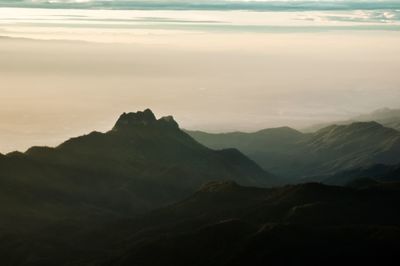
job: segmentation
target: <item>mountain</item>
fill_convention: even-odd
[[[306,128],[302,129],[301,131],[306,133],[315,132],[323,128],[333,124],[340,125],[345,125],[350,124],[356,122],[365,122],[374,121],[380,123],[386,127],[395,129],[400,131],[400,109],[381,108],[367,114],[363,114],[352,118],[348,120],[331,122],[322,123],[316,124]]]
[[[187,131],[194,139],[206,146],[215,149],[234,148],[238,149],[255,161],[261,166],[269,171],[278,175],[286,176],[291,175],[288,173],[298,174],[291,162],[297,160],[297,149],[300,149],[302,140],[306,138],[306,135],[296,130],[286,127],[261,130],[253,133],[236,132],[228,133],[209,133],[198,131]],[[295,147],[296,151],[293,148]]]
[[[79,221],[87,219],[100,221],[135,215],[181,199],[189,195],[204,182],[211,180],[234,180],[240,184],[262,186],[271,185],[274,178],[237,150],[233,149],[214,151],[198,143],[180,129],[172,117],[164,117],[157,119],[149,109],[142,112],[122,114],[112,129],[105,133],[95,132],[69,140],[54,148],[44,147],[32,147],[24,153],[16,152],[0,156],[0,231],[8,231],[12,228],[29,231],[33,228],[47,224],[67,220]]]
[[[391,171],[375,170],[383,176],[379,179],[356,179],[342,187],[311,183],[262,188],[277,183],[276,177],[266,172],[236,149],[213,150],[202,145],[182,130],[172,117],[156,118],[149,109],[142,112],[122,114],[112,129],[106,133],[95,132],[69,140],[54,148],[44,147],[33,147],[24,153],[15,152],[0,156],[0,264],[7,266],[25,266],[78,265],[82,266],[129,265],[155,266],[160,265],[234,266],[245,265],[336,265],[343,262],[355,264],[380,265],[398,264],[398,244],[400,240],[400,184],[397,179],[385,179],[389,174],[398,174],[398,168],[394,167]],[[286,128],[261,131],[258,140],[241,146],[256,150],[255,154],[281,154],[280,171],[297,172],[299,182],[302,173],[325,173],[329,178],[331,171],[374,162],[395,162],[399,151],[399,132],[376,123],[370,122],[328,127],[312,134],[305,134]],[[253,134],[244,134],[244,140]]]
[[[193,138],[207,146],[214,148],[225,148],[232,147],[240,150],[268,171],[287,178],[293,182],[298,182],[305,178],[311,181],[313,176],[331,175],[336,172],[349,169],[378,163],[387,164],[395,164],[400,162],[400,132],[383,126],[375,122],[357,122],[347,125],[332,125],[321,129],[313,133],[304,133],[288,128],[268,129],[253,133],[238,133],[210,134],[202,132],[188,132]]]
[[[371,265],[396,265],[399,261],[397,250],[400,237],[400,183],[380,183],[361,189],[330,186],[315,183],[269,188],[244,187],[230,181],[214,181],[203,185],[198,191],[184,200],[132,219],[123,219],[83,232],[78,230],[71,234],[59,235],[50,234],[52,230],[36,232],[25,239],[34,239],[35,245],[7,239],[7,244],[15,248],[6,256],[11,262],[13,253],[20,260],[15,265],[139,265],[147,266],[216,265],[222,266],[247,265],[336,265],[341,262]],[[38,237],[42,241],[40,245],[36,243]],[[6,241],[0,239],[0,247]]]
[[[199,131],[187,131],[193,138],[210,148],[217,149],[222,149],[228,147],[235,147],[240,150],[246,152],[253,151],[251,152],[264,151],[266,146],[270,150],[280,151],[285,148],[293,145],[304,137],[304,134],[298,131],[288,127],[281,127],[279,128],[275,128],[265,129],[252,133],[235,132],[229,133],[207,133]]]
[[[387,127],[397,129],[395,130],[400,130],[400,109],[381,108],[369,114],[360,115],[360,116],[354,118],[354,120],[359,121],[375,121]]]
[[[400,148],[400,132],[393,129],[387,128],[375,122],[359,122],[348,125],[335,125],[324,128],[314,133],[305,141],[308,151],[317,157],[318,166],[315,166],[315,174],[319,171],[332,173],[341,169],[347,169],[359,166],[363,166],[375,163],[394,164],[399,162]]]

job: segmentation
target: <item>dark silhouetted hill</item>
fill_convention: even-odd
[[[132,219],[123,219],[98,227],[61,237],[53,235],[42,237],[56,228],[30,235],[30,239],[38,238],[48,244],[32,246],[28,243],[24,246],[11,242],[22,251],[28,249],[29,258],[18,256],[21,261],[35,262],[38,266],[45,262],[49,265],[145,265],[153,266],[212,265],[336,265],[346,259],[346,263],[373,265],[396,265],[399,261],[397,249],[400,238],[400,188],[399,183],[374,184],[360,189],[330,186],[314,183],[265,189],[261,188],[243,187],[231,181],[215,181],[203,185],[196,193],[182,201]],[[33,265],[21,263],[16,265]]]
[[[157,119],[149,109],[142,112],[122,114],[111,131],[105,133],[95,132],[69,140],[55,148],[43,147],[32,147],[25,153],[16,152],[0,157],[0,228],[16,227],[23,230],[46,222],[55,222],[67,219],[91,219],[96,216],[100,220],[133,215],[180,200],[190,194],[207,180],[231,180],[244,185],[268,186],[272,184],[274,178],[237,150],[231,149],[215,151],[201,145],[180,129],[172,117],[165,117]]]

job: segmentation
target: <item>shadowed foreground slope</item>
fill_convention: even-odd
[[[334,265],[351,263],[369,265],[395,265],[399,262],[398,253],[398,244],[400,240],[400,187],[398,183],[378,184],[362,189],[329,186],[313,183],[266,189],[239,186],[235,183],[218,181],[203,185],[195,194],[180,202],[133,219],[123,219],[100,226],[93,226],[84,230],[73,229],[60,225],[24,236],[19,240],[2,237],[1,248],[8,244],[9,252],[0,255],[10,261],[19,262],[11,265],[139,265],[146,266],[169,265],[173,266],[196,265],[324,265]],[[64,234],[69,229],[72,233]]]
[[[400,239],[400,186],[396,184],[384,184],[358,190],[349,188],[327,186],[314,183],[270,189],[244,188],[230,182],[214,182],[202,187],[196,194],[184,201],[153,213],[131,224],[130,230],[145,223],[148,226],[127,235],[130,242],[123,242],[129,246],[122,254],[109,261],[112,265],[273,265],[334,265],[351,263],[372,265],[395,265],[399,260],[397,253]]]

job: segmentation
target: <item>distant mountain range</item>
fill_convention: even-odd
[[[347,125],[331,125],[312,133],[303,133],[287,127],[267,129],[252,133],[242,133],[238,132],[221,134],[213,134],[196,131],[187,131],[191,136],[202,144],[214,149],[221,149],[231,147],[239,149],[265,169],[275,174],[288,178],[287,181],[298,182],[305,178],[311,181],[313,176],[331,175],[340,171],[377,164],[395,164],[400,163],[400,132],[394,129],[385,127],[375,122],[355,122]]]
[[[348,120],[331,122],[327,122],[318,124],[302,129],[301,131],[306,133],[318,131],[320,129],[333,124],[342,125],[350,124],[356,122],[363,122],[374,121],[379,123],[387,127],[395,129],[400,131],[400,109],[382,108],[367,114],[363,114],[352,118]]]
[[[132,216],[179,200],[189,195],[203,183],[212,180],[233,180],[244,185],[267,186],[274,183],[274,177],[263,170],[259,166],[235,149],[215,151],[201,145],[180,129],[172,117],[156,118],[149,109],[142,112],[123,114],[117,121],[113,129],[105,133],[93,132],[87,135],[68,140],[56,148],[42,147],[34,147],[23,153],[15,152],[0,157],[0,230],[11,227],[20,230],[50,222],[75,219],[90,219],[94,217],[111,219],[122,216]]]

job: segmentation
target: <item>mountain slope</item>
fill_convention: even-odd
[[[261,130],[253,133],[247,133],[239,132],[214,134],[198,131],[187,131],[191,136],[199,142],[213,149],[236,148],[257,162],[261,166],[271,172],[283,176],[292,176],[300,174],[295,170],[296,166],[294,164],[298,163],[297,151],[302,148],[301,142],[308,136],[288,127],[281,127]]]
[[[363,190],[324,186],[319,184],[307,184],[270,189],[244,188],[233,183],[215,182],[202,187],[196,194],[184,201],[153,213],[142,218],[137,224],[145,223],[153,229],[145,234],[135,233],[131,234],[131,245],[111,262],[115,265],[274,265],[336,265],[345,257],[347,262],[379,263],[386,266],[385,261],[395,262],[399,260],[395,252],[400,235],[398,208],[400,202],[398,186],[394,185],[390,187],[381,186],[373,187]],[[159,256],[150,256],[155,253]]]
[[[220,182],[206,183],[193,195],[182,201],[133,219],[124,219],[91,230],[60,238],[51,235],[46,241],[57,238],[60,243],[69,244],[63,253],[57,253],[57,243],[43,247],[37,245],[30,249],[32,260],[38,265],[46,261],[49,265],[139,265],[199,265],[336,265],[345,258],[347,262],[387,265],[395,265],[399,260],[396,250],[400,239],[400,189],[399,184],[379,184],[363,189],[357,189],[329,186],[313,183],[265,189],[241,186],[233,182]],[[20,265],[33,265],[21,263]]]
[[[306,144],[311,153],[318,155],[318,160],[320,165],[316,167],[315,173],[318,173],[318,169],[328,172],[335,172],[339,170],[368,165],[373,163],[394,164],[399,162],[400,148],[400,132],[393,129],[387,128],[375,122],[359,122],[348,125],[330,126],[320,130],[313,134],[307,139]]]
[[[294,181],[313,176],[329,175],[342,170],[379,163],[386,164],[395,164],[400,162],[400,132],[393,129],[384,127],[376,122],[358,122],[347,125],[332,125],[313,133],[305,134],[286,128],[266,130],[260,132],[273,132],[277,134],[241,133],[211,134],[196,132],[189,132],[195,139],[204,144],[213,147],[223,148],[232,147],[239,149],[268,171],[287,177]]]
[[[299,141],[304,137],[302,133],[288,127],[282,127],[280,128],[273,128],[261,130],[253,133],[234,132],[230,133],[207,133],[199,131],[187,131],[189,135],[190,135],[195,139],[208,147],[215,149],[222,149],[228,147],[234,147],[246,153],[261,151],[265,150],[265,147],[268,147],[268,150],[274,150],[281,151],[284,147],[289,147]]]
[[[39,225],[43,222],[54,222],[67,219],[81,220],[96,217],[111,219],[122,216],[129,216],[182,199],[207,180],[223,180],[232,179],[241,184],[265,186],[272,183],[273,178],[241,153],[233,149],[214,151],[198,143],[180,129],[177,123],[170,117],[157,119],[149,109],[142,112],[122,114],[112,130],[105,133],[93,132],[87,135],[71,139],[55,148],[41,147],[33,147],[25,153],[16,152],[0,157],[0,196],[2,200],[0,213],[4,218],[0,223],[0,227],[14,226],[20,228]]]

